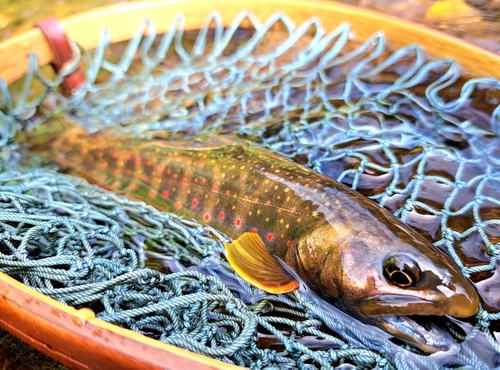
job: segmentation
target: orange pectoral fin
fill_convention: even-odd
[[[238,274],[245,280],[251,284],[267,292],[275,294],[286,293],[295,290],[299,288],[299,282],[289,273],[282,266],[269,252],[260,236],[254,233],[245,233],[232,243],[225,244],[226,254],[226,258]]]

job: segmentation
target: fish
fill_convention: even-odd
[[[450,257],[382,207],[343,184],[254,144],[221,136],[203,137],[188,141],[170,141],[153,134],[147,137],[118,136],[104,130],[90,134],[66,116],[56,116],[28,132],[25,138],[30,150],[58,164],[61,169],[84,178],[91,183],[145,202],[161,210],[173,212],[209,225],[227,234],[233,241],[225,244],[225,257],[240,276],[251,284],[269,293],[285,293],[299,289],[301,282],[326,301],[366,323],[372,324],[427,353],[450,350],[457,343],[446,331],[433,324],[420,324],[418,319],[424,316],[450,316],[465,319],[476,314],[479,308],[479,298],[473,286]]]

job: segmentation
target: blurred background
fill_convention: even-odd
[[[422,24],[460,38],[496,53],[500,53],[500,0],[335,0],[338,2],[375,10],[382,13]],[[50,15],[61,18],[104,5],[120,3],[127,0],[0,0],[0,42],[32,28],[35,23]],[[66,369],[66,367],[55,362],[32,349],[0,328],[0,369],[6,370],[43,369]]]
[[[383,13],[419,23],[461,38],[477,45],[500,54],[500,0],[334,0],[338,2],[375,10]],[[54,1],[44,0],[0,0],[0,41],[31,28],[33,24],[49,15],[61,18],[104,5],[123,2],[126,0],[58,0]]]

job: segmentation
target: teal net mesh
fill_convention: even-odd
[[[103,30],[100,45],[90,53],[74,44],[75,57],[57,77],[38,67],[36,55],[31,55],[28,76],[10,87],[1,81],[0,144],[3,170],[0,174],[0,270],[60,302],[79,308],[91,307],[98,318],[165,342],[233,364],[255,368],[385,368],[417,369],[424,368],[493,368],[500,365],[500,348],[495,336],[499,314],[497,259],[500,251],[500,145],[500,85],[497,79],[468,77],[453,60],[428,60],[420,46],[412,45],[396,50],[389,48],[383,32],[361,41],[346,23],[327,33],[317,18],[298,26],[286,15],[276,14],[263,24],[250,13],[242,13],[225,29],[219,14],[215,13],[196,31],[185,31],[181,14],[166,33],[157,36],[154,24],[144,21],[132,41],[111,45],[109,34]],[[467,276],[474,280],[484,303],[472,323],[460,323],[463,332],[448,328],[461,344],[450,351],[427,356],[399,342],[390,341],[388,333],[357,322],[344,313],[303,292],[272,296],[251,287],[239,278],[221,256],[226,236],[211,228],[92,186],[84,181],[43,168],[15,167],[25,150],[14,141],[15,133],[61,111],[91,132],[105,128],[119,134],[147,135],[153,129],[173,139],[212,133],[235,135],[258,143],[348,185],[376,201],[449,253]],[[67,98],[57,88],[78,65],[85,66],[86,85]]]

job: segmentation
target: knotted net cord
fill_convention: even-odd
[[[466,327],[467,339],[453,351],[428,357],[392,342],[380,330],[354,322],[349,316],[299,292],[273,297],[250,287],[237,276],[220,256],[225,236],[215,230],[90,185],[81,180],[42,169],[8,169],[23,152],[13,139],[20,128],[62,110],[91,132],[104,128],[119,134],[147,135],[152,130],[161,130],[173,139],[208,133],[232,134],[259,142],[277,152],[347,184],[385,206],[409,225],[423,229],[437,246],[447,250],[467,277],[495,271],[499,250],[498,175],[499,81],[491,78],[468,78],[453,60],[427,60],[420,46],[412,45],[393,51],[381,31],[365,41],[357,40],[347,23],[328,33],[314,17],[298,27],[286,15],[276,14],[263,23],[250,13],[242,13],[225,29],[218,13],[214,13],[197,33],[186,32],[181,14],[164,35],[156,35],[152,22],[143,21],[136,36],[126,44],[110,45],[109,33],[103,31],[100,45],[92,52],[74,46],[75,58],[60,75],[54,77],[39,69],[35,55],[30,55],[30,70],[18,89],[1,82],[0,142],[3,171],[0,175],[0,270],[41,292],[68,305],[93,308],[99,318],[180,347],[234,364],[256,368],[399,368],[406,369],[454,367],[491,368],[498,362],[500,349],[491,331],[491,324],[500,318],[493,308],[483,305],[472,326]],[[85,66],[87,83],[82,90],[67,98],[56,87],[80,64]],[[170,275],[144,266],[145,258],[183,263]],[[192,48],[184,46],[191,39]]]

